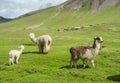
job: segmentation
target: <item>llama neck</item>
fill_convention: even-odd
[[[99,43],[96,41],[94,41],[93,46],[92,52],[95,57],[99,52],[100,47],[100,43]]]
[[[35,44],[37,43],[37,39],[35,37],[30,39],[32,40]]]
[[[19,51],[20,55],[23,51],[23,49],[20,49]]]

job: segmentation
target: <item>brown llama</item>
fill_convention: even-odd
[[[75,66],[77,69],[77,62],[79,59],[79,58],[83,60],[83,68],[87,67],[86,66],[87,59],[88,61],[89,59],[91,63],[94,68],[95,68],[94,59],[94,57],[98,54],[100,49],[100,45],[103,41],[103,38],[101,37],[96,37],[95,36],[94,41],[92,48],[91,46],[82,46],[74,48],[75,47],[70,48],[71,57],[70,62],[70,67],[71,67]]]

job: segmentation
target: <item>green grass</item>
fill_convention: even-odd
[[[49,10],[45,10],[41,13],[37,13],[34,15],[24,18],[6,23],[0,24],[0,40],[1,38],[0,45],[0,83],[62,83],[60,82],[67,83],[116,83],[120,82],[120,55],[119,57],[120,51],[120,22],[118,18],[116,17],[119,17],[118,13],[120,14],[118,10],[119,7],[116,7],[116,10],[114,8],[110,11],[108,8],[108,13],[114,11],[116,11],[117,15],[109,18],[102,22],[102,19],[105,17],[104,14],[107,16],[107,11],[102,11],[102,13],[99,13],[94,16],[90,17],[89,16],[90,14],[87,15],[88,19],[84,19],[82,23],[79,24],[80,21],[76,22],[88,10],[84,9],[83,12],[76,11],[78,12],[69,13],[65,11],[63,11],[56,17],[51,19],[47,19],[48,17],[52,15],[54,10],[56,10],[56,8],[51,9]],[[94,36],[102,36],[104,40],[103,44],[101,45],[102,47],[98,56],[95,57],[95,60],[96,68],[92,68],[92,66],[88,61],[89,68],[83,69],[81,66],[83,61],[79,60],[78,63],[78,69],[73,68],[69,68],[69,59],[70,57],[69,48],[74,46],[87,45],[92,45]],[[32,43],[28,36],[30,32],[35,32],[36,36],[44,34],[48,34],[52,36],[53,40],[53,42],[49,54],[37,54],[38,50],[37,46]],[[23,53],[20,58],[19,63],[18,65],[8,66],[8,54],[11,49],[18,49],[18,46],[22,44],[25,45],[25,49]],[[80,30],[75,31],[57,32],[56,30],[59,28],[63,28],[67,26],[78,26],[83,25],[87,26],[90,24],[95,24],[95,27],[90,27],[90,26]],[[44,20],[45,17],[46,19],[45,24],[38,28],[34,29],[26,29],[24,28],[38,24]],[[109,14],[110,17],[114,14]],[[64,21],[62,17],[64,17]],[[71,20],[74,19],[73,21]]]

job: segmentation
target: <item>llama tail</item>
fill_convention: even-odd
[[[74,60],[78,58],[76,50],[74,48],[70,48],[71,58],[71,60]]]
[[[51,45],[52,41],[52,38],[50,36],[48,40],[48,45]]]
[[[52,44],[51,43],[50,39],[49,41],[48,39],[48,45]]]

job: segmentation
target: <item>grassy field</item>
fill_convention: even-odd
[[[52,15],[55,8],[38,13],[32,16],[31,16],[17,20],[6,23],[0,24],[0,57],[0,83],[63,83],[96,83],[116,83],[120,82],[120,36],[120,21],[118,18],[120,14],[118,10],[120,7],[119,7],[111,9],[114,11],[111,11],[108,8],[108,13],[104,11],[101,11],[105,13],[99,13],[95,16],[89,17],[90,14],[87,15],[88,19],[84,19],[82,23],[79,24],[80,20],[79,21],[80,15],[83,15],[86,10],[80,13],[76,12],[74,12],[70,14],[64,11],[54,18],[49,18],[49,14],[50,16]],[[93,43],[93,38],[96,36],[102,36],[104,40],[103,44],[101,45],[101,49],[99,55],[95,57],[95,60],[96,68],[92,68],[91,64],[88,62],[89,67],[85,69],[82,68],[82,62],[80,59],[78,62],[78,67],[77,69],[69,67],[69,59],[70,57],[69,48],[74,46],[74,47],[82,45],[92,45]],[[32,43],[28,36],[30,32],[35,32],[36,36],[44,34],[48,34],[52,36],[53,40],[53,42],[49,54],[38,54],[38,50],[37,46]],[[18,65],[8,66],[8,54],[11,49],[17,49],[20,44],[25,45],[25,49],[23,53],[20,58],[19,63]],[[82,26],[80,25],[84,25],[88,27],[75,31],[73,31],[57,32],[57,29],[66,27],[77,26]],[[29,29],[29,27],[33,27],[44,21],[44,24],[35,29]],[[117,12],[117,13],[114,17],[112,12]],[[109,11],[110,11],[109,18],[105,18],[108,15]],[[90,24],[94,24],[96,26],[87,26]],[[64,16],[66,20],[61,20]],[[71,17],[70,20],[66,18]],[[45,21],[44,18],[48,18]],[[96,17],[98,19],[95,21]],[[76,20],[79,20],[78,23]],[[74,16],[76,19],[75,21]],[[71,20],[74,19],[74,21]],[[50,20],[53,19],[55,20]]]

